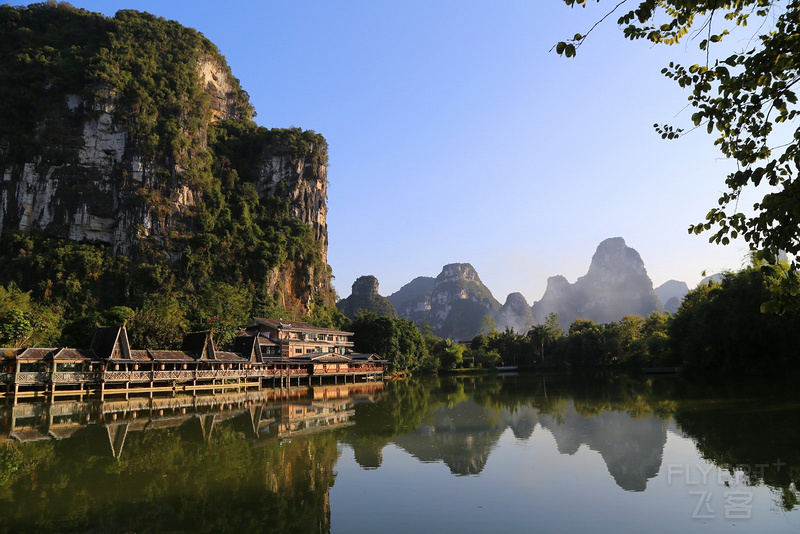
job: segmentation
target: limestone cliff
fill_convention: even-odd
[[[397,311],[399,317],[404,317],[417,324],[421,324],[428,320],[428,316],[431,308],[431,295],[436,281],[434,277],[420,276],[403,286],[396,292],[387,297]]]
[[[645,316],[654,311],[663,311],[663,307],[653,291],[652,283],[646,272],[643,261],[637,251],[627,246],[621,237],[606,239],[598,247],[593,257],[588,273],[571,285],[563,276],[549,277],[545,293],[541,300],[532,305],[536,321],[542,324],[550,313],[558,313],[560,326],[566,330],[573,321],[578,318],[589,319],[599,323],[616,321],[625,315],[630,314]]]
[[[230,276],[231,268],[211,265],[189,285],[216,279],[240,285],[248,275],[254,291],[300,313],[308,311],[315,299],[331,303],[330,273],[326,265],[327,241],[327,146],[321,135],[297,130],[269,130],[254,125],[247,96],[214,45],[194,30],[144,13],[121,11],[112,19],[64,5],[39,4],[26,8],[0,7],[0,21],[3,25],[0,93],[7,97],[4,106],[13,108],[0,121],[0,237],[13,232],[41,232],[44,236],[110,246],[113,253],[129,256],[135,261],[187,269],[202,256],[235,255],[226,261],[239,261],[239,278]],[[32,60],[26,54],[34,49],[55,50],[50,58]],[[308,233],[291,220],[308,227]]]
[[[525,334],[535,324],[535,320],[532,309],[525,298],[521,293],[516,292],[508,295],[506,302],[496,313],[494,317],[496,328],[501,331],[507,328],[512,329],[518,333]]]
[[[490,291],[481,281],[475,269],[468,263],[446,264],[435,280],[427,277],[419,277],[389,297],[401,317],[405,317],[418,324],[428,322],[436,335],[447,338],[462,340],[470,339],[481,332],[486,316],[492,316],[501,307]]]
[[[654,289],[656,295],[662,303],[667,311],[675,314],[684,296],[688,293],[689,289],[685,281],[670,280]]]
[[[437,278],[432,292],[429,322],[437,336],[459,340],[470,339],[480,333],[486,317],[492,315],[500,306],[487,287],[483,284],[474,268],[468,263],[455,263],[444,266]]]
[[[379,295],[379,283],[377,278],[371,275],[360,276],[353,284],[351,295],[337,302],[337,306],[347,317],[352,318],[359,312],[363,311],[375,313],[380,316],[397,317],[397,313],[388,298]]]

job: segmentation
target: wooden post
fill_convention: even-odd
[[[15,358],[14,384],[14,400],[13,405],[15,406],[17,403],[17,399],[19,388],[18,376],[20,369],[21,364],[19,360]]]
[[[51,402],[54,398],[56,385],[55,383],[54,376],[56,372],[57,366],[57,362],[54,358],[52,367],[50,373],[49,382],[51,390]],[[47,382],[45,386],[47,392]]]

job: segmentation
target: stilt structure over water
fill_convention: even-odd
[[[386,362],[374,354],[348,354],[351,333],[316,327],[303,323],[256,319],[253,324],[243,326],[235,344],[236,353],[217,350],[210,333],[193,333],[185,336],[181,350],[173,351],[141,350],[131,349],[125,327],[100,328],[96,332],[90,349],[54,348],[0,348],[0,397],[12,398],[71,396],[99,395],[101,401],[108,395],[120,395],[165,393],[174,394],[181,391],[242,389],[322,384],[324,379],[335,383],[382,379]]]
[[[384,393],[383,382],[364,382],[356,384],[266,389],[259,391],[230,391],[214,394],[203,392],[170,396],[135,396],[128,399],[117,398],[80,400],[76,399],[63,399],[51,402],[28,402],[0,405],[0,444],[5,440],[20,442],[66,439],[82,433],[89,442],[103,435],[107,439],[109,452],[118,459],[123,453],[125,442],[130,433],[167,428],[194,427],[198,438],[209,441],[217,425],[236,418],[248,439],[263,440],[278,440],[353,425],[356,404],[376,402]]]

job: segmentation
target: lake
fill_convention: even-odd
[[[0,532],[383,532],[800,532],[800,405],[794,389],[731,382],[700,386],[673,376],[645,379],[621,375],[584,376],[538,375],[421,378],[402,382],[352,384],[210,395],[27,403],[0,406]]]

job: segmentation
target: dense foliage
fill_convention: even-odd
[[[688,228],[693,233],[713,231],[710,241],[725,244],[741,235],[763,259],[775,265],[782,250],[792,255],[791,264],[775,289],[770,307],[777,309],[797,307],[800,293],[800,264],[797,259],[800,249],[800,183],[796,177],[800,166],[800,128],[797,124],[799,109],[795,86],[800,77],[800,0],[737,0],[722,2],[715,0],[641,0],[632,2],[632,9],[623,12],[617,21],[627,39],[644,39],[656,44],[673,45],[694,37],[705,61],[688,66],[672,62],[661,72],[690,92],[689,104],[693,109],[691,130],[701,127],[716,137],[715,142],[725,157],[736,161],[737,169],[728,176],[717,207],[712,208],[703,221]],[[738,203],[743,187],[770,186],[762,200],[753,206],[754,215],[744,215]],[[590,32],[556,44],[556,52],[571,58]],[[667,140],[687,134],[683,128],[655,124],[657,131]],[[735,33],[741,36],[743,45],[730,53],[721,42],[733,39]],[[586,6],[588,0],[564,0],[565,4]],[[610,10],[603,20],[622,5],[624,0]],[[750,31],[743,29],[749,24],[757,29]]]
[[[424,369],[430,369],[432,364],[425,340],[417,327],[411,322],[404,318],[396,318],[381,316],[371,312],[361,312],[352,320],[345,324],[345,329],[354,333],[354,351],[362,353],[376,353],[388,361],[391,371],[411,372]]]
[[[800,337],[796,326],[800,323],[800,312],[793,310],[780,315],[761,312],[761,306],[784,276],[780,266],[754,266],[740,272],[727,274],[721,282],[702,285],[688,293],[669,326],[669,337],[676,358],[692,373],[744,373],[785,372],[800,369],[797,353]]]
[[[186,417],[182,426],[127,433],[122,456],[115,459],[109,452],[109,434],[101,424],[82,427],[75,438],[55,441],[0,444],[0,502],[6,511],[0,529],[2,533],[41,531],[120,531],[141,532],[164,531],[220,532],[243,531],[307,533],[325,531],[329,525],[328,491],[334,481],[334,466],[338,457],[336,432],[322,433],[283,443],[276,440],[255,446],[245,436],[242,417],[233,424],[216,424],[208,441],[203,440],[198,419]]]
[[[579,318],[571,324],[566,335],[562,335],[556,316],[550,316],[545,324],[535,326],[526,334],[509,331],[494,331],[477,336],[472,342],[470,351],[495,351],[504,365],[552,365],[576,368],[589,366],[678,367],[691,374],[705,373],[711,375],[767,373],[783,373],[800,368],[796,353],[800,338],[796,326],[800,320],[800,311],[787,311],[783,314],[763,313],[761,307],[784,277],[784,267],[757,264],[738,272],[725,274],[721,282],[702,284],[688,293],[675,315],[654,313],[645,318],[629,314],[618,321],[601,324]]]
[[[388,299],[380,295],[356,295],[354,294],[337,302],[337,306],[345,316],[353,318],[361,311],[372,312],[379,315],[393,318],[397,318],[397,312]]]

